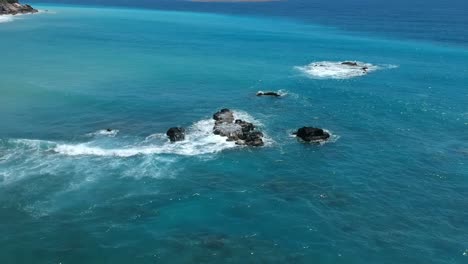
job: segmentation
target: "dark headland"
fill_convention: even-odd
[[[0,15],[15,15],[19,14],[36,13],[39,11],[35,9],[34,8],[27,4],[20,4],[18,0],[0,0]]]

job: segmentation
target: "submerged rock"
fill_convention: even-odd
[[[0,15],[13,15],[31,13],[36,13],[39,11],[27,4],[21,4],[16,0],[0,0]]]
[[[185,129],[183,128],[177,127],[173,127],[169,129],[166,134],[169,138],[171,142],[175,142],[184,140],[185,138]]]
[[[342,65],[353,66],[358,66],[358,63],[356,62],[346,61],[341,63]]]
[[[382,69],[382,67],[368,63],[361,62],[357,61],[323,61],[319,62],[314,62],[308,65],[294,67],[304,73],[309,77],[316,79],[347,79],[364,76],[374,71]]]
[[[268,96],[281,97],[281,94],[277,92],[269,91],[268,92],[258,91],[256,95],[259,96]]]
[[[327,140],[330,138],[330,134],[322,129],[318,128],[310,127],[303,127],[299,129],[298,128],[297,132],[293,133],[297,137],[307,142],[322,142]]]
[[[213,119],[215,120],[215,125],[213,129],[213,133],[220,136],[227,137],[227,141],[235,141],[237,145],[258,146],[264,146],[263,137],[263,133],[255,130],[255,126],[251,123],[240,119],[235,120],[234,114],[231,110],[227,109],[223,109],[213,115]]]

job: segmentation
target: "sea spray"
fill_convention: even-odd
[[[303,73],[308,77],[314,79],[349,79],[364,76],[370,73],[374,72],[378,70],[395,68],[398,66],[392,65],[374,65],[369,63],[359,62],[344,62],[322,61],[314,62],[304,66],[297,66],[294,68]]]

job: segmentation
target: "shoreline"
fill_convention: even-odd
[[[38,13],[39,11],[28,4],[21,4],[16,0],[0,0],[0,16],[10,15],[11,16],[19,15],[24,14],[31,14]]]

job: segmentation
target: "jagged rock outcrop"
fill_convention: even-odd
[[[281,95],[281,94],[277,92],[267,91],[269,92],[258,91],[256,95],[259,96],[269,96],[280,97]]]
[[[169,138],[171,142],[183,141],[185,138],[185,129],[180,127],[173,127],[169,129],[166,134]]]
[[[322,129],[318,128],[310,127],[303,127],[299,129],[298,128],[297,132],[293,133],[297,137],[301,139],[306,142],[321,142],[326,141],[330,138],[330,134]]]
[[[264,145],[263,139],[263,135],[260,131],[256,131],[255,126],[251,123],[239,119],[235,120],[234,114],[231,110],[227,109],[223,109],[213,115],[213,119],[215,120],[215,124],[213,130],[214,134],[226,137],[228,141],[235,141],[239,145],[256,146],[256,147]]]
[[[35,9],[34,8],[27,4],[21,4],[16,0],[0,0],[0,15],[15,15],[19,14],[36,13],[39,11]]]

